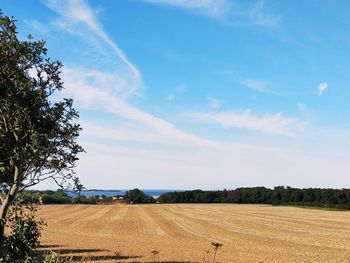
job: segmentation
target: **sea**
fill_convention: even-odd
[[[91,189],[82,190],[80,194],[86,196],[86,197],[97,196],[101,196],[103,195],[107,197],[117,196],[121,196],[125,194],[127,190],[124,189],[120,190],[107,190]],[[163,194],[168,192],[181,191],[181,190],[160,189],[139,189],[142,191],[147,195],[150,196],[159,196]]]

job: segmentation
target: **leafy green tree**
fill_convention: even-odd
[[[84,150],[77,144],[76,140],[81,130],[80,126],[74,122],[78,115],[77,111],[73,108],[73,101],[69,99],[52,99],[57,92],[64,88],[60,76],[61,63],[57,61],[51,61],[47,54],[44,41],[34,41],[30,34],[26,41],[19,40],[14,19],[3,15],[0,9],[0,199],[1,203],[0,214],[0,248],[5,239],[4,229],[9,208],[20,192],[45,180],[52,179],[61,187],[66,187],[70,184],[79,181],[75,180],[73,169],[78,159],[76,155]]]
[[[144,192],[136,188],[136,189],[131,190],[126,192],[124,197],[127,202],[136,204],[139,203],[154,203],[154,198],[145,194]]]

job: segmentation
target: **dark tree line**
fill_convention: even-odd
[[[242,188],[238,188],[234,190],[229,190],[207,191],[197,190],[178,192],[169,192],[161,195],[159,198],[159,203],[227,203],[250,204],[266,204],[281,205],[285,204],[314,206],[350,209],[350,189],[328,189],[312,188],[302,189],[280,186],[273,189],[262,187]]]
[[[60,189],[59,189],[55,191],[50,190],[38,191],[33,190],[24,192],[26,195],[31,197],[34,196],[38,197],[41,201],[42,204],[96,204],[98,200],[98,196],[88,197],[81,195],[68,195],[64,190]]]

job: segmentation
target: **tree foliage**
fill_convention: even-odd
[[[127,202],[135,204],[150,203],[154,203],[155,201],[153,197],[147,195],[142,191],[136,188],[137,189],[130,190],[125,193],[124,197]]]

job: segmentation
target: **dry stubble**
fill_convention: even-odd
[[[218,253],[218,262],[350,262],[350,212],[342,212],[326,211],[287,207],[278,207],[254,205],[217,204],[180,204],[176,205],[49,205],[41,207],[39,215],[48,223],[43,232],[42,241],[43,249],[59,250],[62,256],[68,258],[72,256],[77,260],[83,258],[95,262],[154,262],[150,251],[155,250],[160,251],[159,262],[202,262],[211,242],[218,242],[224,244]]]

